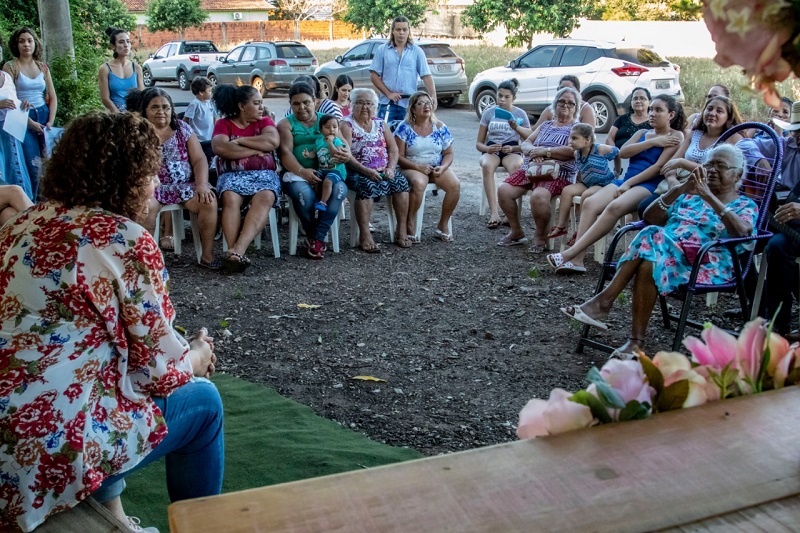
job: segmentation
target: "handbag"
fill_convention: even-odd
[[[530,182],[536,182],[553,180],[557,178],[560,170],[560,163],[554,160],[544,160],[539,162],[533,161],[530,162],[526,171],[526,175]]]

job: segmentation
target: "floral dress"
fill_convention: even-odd
[[[558,196],[565,186],[575,183],[577,176],[578,168],[576,159],[564,161],[559,160],[560,169],[557,179],[531,183],[526,174],[527,169],[531,159],[526,156],[521,169],[509,175],[504,182],[529,190],[542,187],[548,190],[552,196]],[[542,122],[539,133],[533,143],[534,147],[555,147],[568,146],[572,127],[575,122],[562,126],[556,126],[556,120]]]
[[[174,309],[165,289],[163,257],[152,237],[141,226],[124,217],[95,208],[68,208],[46,201],[30,209],[0,231],[0,436],[0,530],[12,523],[29,532],[52,514],[70,508],[94,492],[107,477],[131,469],[157,446],[167,434],[164,418],[150,397],[166,397],[193,377],[187,342],[173,330]]]
[[[683,251],[683,243],[687,242],[701,246],[713,240],[730,237],[720,218],[709,205],[696,195],[683,195],[669,209],[668,214],[669,218],[665,226],[650,225],[646,227],[635,237],[627,251],[620,259],[619,263],[639,258],[652,262],[654,281],[660,294],[666,295],[688,282],[691,274],[692,266]],[[726,248],[715,248],[706,255],[707,260],[701,265],[697,282],[703,284],[719,284],[729,282],[734,276],[732,258]],[[753,227],[752,235],[756,234],[757,205],[750,199],[745,197],[739,197],[726,205],[732,208],[732,212]],[[743,253],[747,247],[738,244],[738,253]]]
[[[227,160],[217,155],[216,163],[219,174],[217,189],[220,195],[228,190],[243,196],[251,196],[263,190],[271,190],[279,199],[281,192],[280,182],[276,170],[277,166],[272,153],[251,156],[236,160]],[[225,135],[232,141],[239,138],[259,136],[266,127],[276,126],[270,117],[264,117],[259,120],[250,124],[243,130],[230,120],[224,118],[217,121],[214,128],[214,136]]]
[[[397,138],[403,140],[406,145],[406,150],[405,157],[418,164],[425,164],[435,166],[440,165],[443,157],[441,153],[453,144],[453,138],[446,125],[442,124],[438,126],[434,123],[432,133],[426,136],[422,136],[416,133],[411,125],[403,120],[397,128],[394,134]]]
[[[381,171],[385,170],[388,164],[388,152],[386,144],[385,131],[386,124],[381,118],[372,118],[371,131],[365,131],[351,116],[344,120],[349,124],[352,130],[351,152],[354,159],[367,168]],[[352,175],[358,199],[373,199],[388,195],[409,191],[409,186],[405,177],[397,171],[394,178],[389,180],[374,181],[358,174]]]
[[[187,144],[193,132],[192,128],[186,123],[178,120],[178,128],[173,135],[162,146],[162,163],[158,176],[162,185],[155,190],[155,200],[164,205],[180,204],[189,200],[195,195],[195,184],[192,180],[193,176]]]

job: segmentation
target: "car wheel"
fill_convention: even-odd
[[[190,89],[190,83],[188,77],[185,71],[181,70],[178,74],[178,82],[180,89],[185,91]]]
[[[265,87],[263,79],[257,76],[252,79],[251,85],[262,95],[263,98],[266,94]]]
[[[332,98],[333,91],[333,87],[330,81],[327,78],[321,77],[319,79],[323,98]]]
[[[604,95],[597,95],[590,98],[588,102],[591,106],[595,114],[596,120],[595,129],[596,133],[607,133],[610,129],[617,117],[616,106],[612,103],[611,99]]]
[[[207,77],[210,82],[212,86],[212,87],[216,87],[218,82],[216,76],[213,74],[208,74]]]
[[[460,96],[457,95],[446,98],[443,98],[438,100],[439,105],[445,108],[453,108],[458,102]]]
[[[479,118],[482,118],[483,113],[486,109],[497,105],[496,96],[496,92],[492,89],[483,89],[478,95],[475,100],[474,105],[475,111]]]
[[[152,74],[149,68],[145,67],[143,70],[143,75],[142,73],[143,81],[143,85],[146,87],[152,87],[156,84],[154,79],[153,81]]]

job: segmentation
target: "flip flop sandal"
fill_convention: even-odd
[[[552,268],[556,270],[564,264],[563,255],[560,253],[554,253],[552,254],[548,254],[546,258],[549,264]]]
[[[561,312],[562,312],[572,319],[587,325],[599,328],[604,330],[608,330],[608,326],[604,323],[591,317],[583,312],[579,306],[567,306],[569,307],[560,308]]]
[[[552,239],[560,237],[567,234],[567,226],[553,226],[548,234],[547,233],[546,239]]]
[[[574,245],[577,239],[577,232],[575,232],[570,238],[567,242],[567,246],[570,247]]]
[[[556,269],[556,274],[569,274],[586,273],[586,267],[574,265],[571,261],[565,261],[561,266]]]
[[[495,229],[499,228],[502,224],[501,221],[497,220],[491,220],[487,223],[486,227],[489,229]]]
[[[548,250],[548,249],[545,244],[535,244],[530,247],[529,252],[532,254],[540,254]]]
[[[171,236],[165,236],[160,239],[159,244],[162,250],[170,251],[174,251],[174,238]]]
[[[221,261],[226,270],[233,273],[241,273],[245,271],[250,264],[250,260],[246,257],[235,252],[228,252],[228,255]]]
[[[223,265],[221,260],[217,259],[207,262],[201,259],[198,263],[200,267],[211,270],[217,270],[221,269]]]
[[[419,244],[421,243],[421,239],[417,237],[415,236],[417,235],[407,235],[406,238],[413,244]]]
[[[399,238],[401,239],[396,239],[395,244],[399,247],[404,248],[408,248],[412,247],[412,243],[406,238],[406,239]]]
[[[434,230],[435,237],[444,242],[453,242],[454,238],[452,234],[445,233],[438,229]]]
[[[615,349],[610,355],[609,359],[617,359],[625,361],[633,361],[638,360],[638,356],[634,353],[628,352],[624,352],[619,349]]]
[[[360,247],[363,252],[370,254],[376,254],[381,253],[381,249],[377,243],[375,243],[371,246],[367,245],[368,246],[361,245]],[[410,247],[411,245],[410,244],[406,247]]]
[[[503,246],[508,247],[512,246],[523,245],[528,242],[528,238],[526,237],[511,238],[510,235],[506,235],[499,241],[497,243],[498,246]]]

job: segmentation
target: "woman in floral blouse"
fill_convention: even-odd
[[[138,112],[154,126],[162,144],[162,162],[158,174],[160,183],[148,205],[148,218],[144,225],[154,234],[159,210],[165,205],[180,205],[193,213],[197,213],[202,252],[199,266],[214,270],[221,268],[221,262],[214,258],[214,236],[217,225],[217,199],[209,184],[208,163],[199,141],[189,125],[177,118],[172,100],[167,92],[159,88],[150,88],[140,92],[135,90],[130,92],[126,98],[127,109]],[[181,232],[183,228],[171,228],[171,217],[166,217],[165,223],[171,230],[165,232],[159,244],[163,250],[174,250],[174,239],[170,234],[172,230]]]
[[[752,200],[737,193],[744,170],[744,157],[741,150],[728,144],[722,144],[711,149],[704,164],[696,168],[684,183],[670,189],[645,211],[644,218],[650,225],[640,231],[619,261],[615,277],[605,289],[580,306],[572,306],[560,309],[575,320],[603,329],[608,329],[604,322],[619,294],[633,281],[633,291],[631,333],[628,341],[611,355],[629,360],[637,350],[643,350],[647,328],[658,294],[667,295],[681,285],[688,283],[696,256],[702,246],[716,239],[754,235],[758,209]],[[734,274],[733,259],[726,248],[715,248],[702,259],[697,282],[704,284],[718,284],[730,281]],[[745,251],[740,243],[739,253]]]
[[[213,342],[203,330],[189,343],[173,330],[174,309],[165,289],[163,257],[152,237],[142,226],[161,162],[161,144],[153,126],[136,115],[95,113],[73,120],[58,144],[42,178],[42,192],[49,200],[27,210],[0,231],[0,435],[0,530],[13,525],[31,532],[49,516],[69,508],[91,495],[127,523],[120,501],[125,475],[160,457],[167,456],[167,481],[172,501],[215,494],[221,490],[223,455],[221,402],[215,387],[202,377],[214,372]],[[131,530],[139,532],[138,519],[129,520]]]
[[[434,235],[442,241],[449,242],[454,240],[453,235],[448,231],[450,219],[460,198],[460,182],[450,168],[454,158],[452,146],[453,138],[447,126],[436,118],[433,113],[433,102],[428,93],[420,91],[410,97],[405,120],[396,128],[395,137],[399,151],[399,165],[410,187],[407,227],[407,238],[413,243],[419,243],[416,225],[416,216],[428,183],[434,183],[446,193],[442,203],[442,212]],[[399,226],[397,231],[403,231]]]

